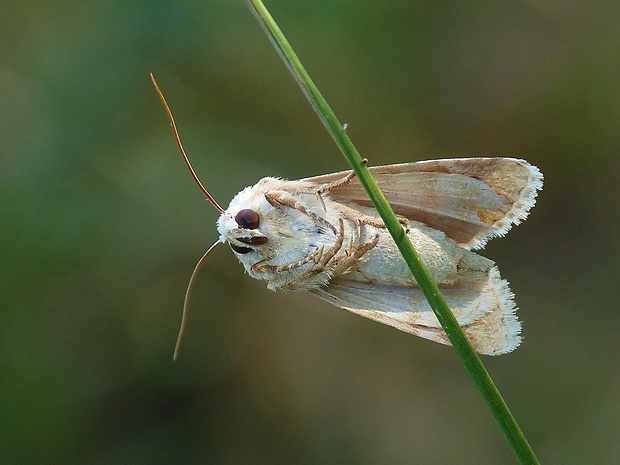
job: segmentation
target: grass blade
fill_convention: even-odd
[[[538,465],[539,461],[533,451],[478,355],[472,347],[415,250],[393,211],[340,122],[306,71],[286,38],[264,5],[261,0],[247,0],[251,8],[322,121],[341,150],[361,182],[389,231],[460,358],[521,464],[526,465]]]

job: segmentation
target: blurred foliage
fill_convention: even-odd
[[[243,2],[217,0],[176,2],[115,0],[108,2],[4,2],[0,19],[0,237],[1,257],[0,304],[0,464],[157,464],[161,463],[298,464],[454,463],[471,464],[513,463],[513,456],[452,350],[351,315],[301,294],[272,293],[244,275],[232,253],[223,247],[210,257],[194,294],[187,337],[178,364],[171,361],[186,283],[195,261],[216,238],[216,212],[204,202],[184,169],[148,73],[154,72],[175,113],[184,143],[204,183],[223,205],[243,187],[268,174],[296,178],[343,169],[347,166]],[[545,187],[529,220],[482,253],[496,260],[517,295],[526,341],[514,354],[484,360],[542,463],[613,463],[620,454],[618,298],[620,135],[620,5],[615,1],[357,2],[342,0],[299,2],[272,0],[267,5],[365,157],[372,165],[450,156],[501,155],[527,158],[545,173]]]

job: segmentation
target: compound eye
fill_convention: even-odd
[[[260,218],[258,214],[254,210],[250,209],[243,209],[238,212],[235,217],[235,220],[239,227],[243,229],[257,229],[260,224]]]

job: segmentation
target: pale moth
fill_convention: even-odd
[[[198,180],[181,145],[172,115],[157,84],[153,81],[168,113],[179,148],[192,175],[204,194],[221,214],[217,222],[220,238],[204,255],[194,270],[187,293],[179,342],[183,332],[188,301],[195,275],[211,250],[219,243],[228,243],[250,277],[267,282],[267,287],[274,291],[284,289],[306,291],[338,307],[418,336],[444,344],[450,344],[446,335],[360,183],[350,170],[292,181],[271,177],[265,177],[236,195],[225,210],[219,206]],[[511,291],[493,261],[473,252],[493,237],[502,236],[514,225],[525,219],[542,185],[542,173],[526,161],[512,158],[459,158],[370,167],[371,172],[396,213],[400,216],[410,239],[476,351],[488,355],[498,355],[513,351],[521,342],[521,329]]]

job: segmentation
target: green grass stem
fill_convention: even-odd
[[[460,358],[521,464],[526,465],[539,465],[538,460],[482,362],[463,332],[461,328],[415,250],[388,202],[367,168],[362,158],[348,136],[346,131],[306,71],[286,38],[264,5],[261,0],[247,0],[251,8],[317,113],[360,180],[389,231]]]

